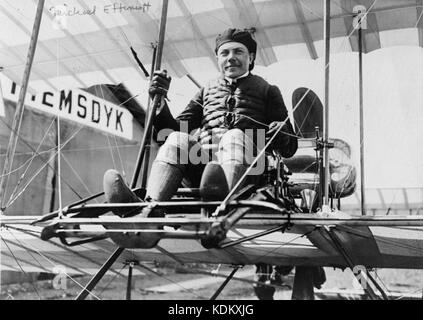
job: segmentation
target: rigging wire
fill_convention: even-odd
[[[393,300],[402,300],[403,298],[407,298],[407,294],[411,294],[411,295],[415,294],[419,292],[421,293],[423,292],[422,288],[417,289],[415,290],[404,294],[399,297],[398,297]]]
[[[0,177],[2,177],[6,175],[10,175],[21,170],[23,168],[30,162],[32,162],[33,159],[37,157],[37,155],[33,153],[29,153],[25,154],[19,154],[22,155],[29,155],[27,154],[33,155],[27,159],[23,164],[4,175],[0,175]],[[46,151],[44,152],[49,152],[47,151]]]
[[[61,174],[62,170],[61,163],[61,126],[60,115],[58,111],[56,120],[57,122],[57,130],[56,132],[57,138],[57,187],[58,191],[59,209],[58,217],[61,218],[63,217],[63,213],[62,210],[63,206],[62,201],[62,191]],[[59,68],[60,46],[59,48],[59,38],[57,38],[56,43],[56,68],[57,78],[59,78],[60,71]]]
[[[56,267],[56,264],[49,258],[40,251],[27,243],[27,242],[22,240],[23,246],[35,252],[40,255],[40,256],[54,267]],[[77,281],[64,270],[63,273],[65,275],[73,282],[77,285],[83,289],[84,289],[84,286]],[[98,300],[100,300],[94,293],[90,292],[88,293]]]
[[[36,177],[49,163],[49,162],[53,160],[57,153],[57,150],[50,158],[35,174],[27,183],[24,187],[15,197],[15,198],[8,200],[10,201],[6,204],[6,208],[11,206],[23,193],[26,189]],[[68,142],[69,142],[79,133],[82,128],[82,125],[65,143],[60,146],[60,148],[64,148]]]
[[[20,245],[21,247],[25,247],[22,243],[16,236],[9,228],[5,228],[12,236]],[[40,269],[44,269],[43,265],[40,262],[32,253],[31,251],[28,251],[28,253],[34,261],[38,262],[36,263],[42,268]]]
[[[124,263],[120,270],[115,273],[115,274],[102,289],[98,294],[99,297],[101,297],[101,296],[106,289],[108,289],[112,282],[119,276],[124,276],[121,274],[124,268],[125,268],[125,264]]]
[[[67,159],[63,153],[62,152],[62,157],[63,159],[69,167],[74,174],[84,187],[86,190],[88,194],[93,194],[93,193],[86,184],[83,180],[79,173],[78,173]],[[98,202],[97,198],[93,199],[98,203]]]
[[[87,260],[91,263],[96,264],[94,265],[100,266],[99,262],[78,252],[77,251],[70,248],[68,248],[64,245],[62,245],[50,240],[46,241],[51,245],[64,250],[70,252],[76,256],[85,260]],[[31,230],[8,225],[7,228],[8,230],[12,229],[23,233],[24,234],[29,235],[37,239],[39,239],[41,231]],[[97,243],[96,250],[98,251],[100,250],[104,252],[109,255],[111,254],[110,250],[105,249]],[[84,244],[79,245],[79,246],[82,250],[83,251],[89,251],[94,249],[88,245]],[[109,270],[114,273],[116,274],[117,272],[115,269],[111,268]],[[81,272],[82,275],[85,272]]]
[[[17,264],[19,268],[29,280],[29,276],[26,272],[22,267],[18,260],[9,246],[2,235],[1,236],[1,232],[0,231],[0,236],[5,245]],[[37,295],[40,300],[42,299],[41,296],[38,291],[34,283],[35,282],[30,282],[34,289]]]
[[[116,148],[116,149],[120,163],[121,168],[120,172],[121,172],[124,179],[126,176],[125,169],[123,163],[121,154],[119,148]],[[115,160],[113,154],[113,147],[110,141],[110,138],[108,134],[107,136],[106,134],[110,149],[110,150],[112,157],[115,170],[119,168],[116,165]],[[101,93],[101,97],[102,95],[103,100],[105,100],[105,97],[102,85],[99,86]],[[136,96],[128,98],[125,102],[120,103],[119,107],[128,101],[136,97]],[[118,145],[116,136],[114,134],[113,137],[115,145],[116,146]]]
[[[107,134],[106,133],[106,137],[108,144],[108,150],[110,151],[110,155],[112,160],[113,166],[113,167],[116,171],[118,168],[116,164],[114,156],[113,149],[110,139],[109,135]],[[102,93],[102,97],[104,100],[104,96]],[[96,94],[98,89],[96,87]]]
[[[306,232],[305,233],[295,237],[292,239],[288,241],[281,244],[279,242],[275,241],[269,241],[269,243],[273,243],[278,245],[276,247],[270,250],[259,249],[253,248],[248,248],[248,250],[253,251],[259,253],[263,252],[263,254],[255,259],[252,263],[252,264],[256,264],[261,262],[263,258],[264,258],[272,254],[275,258],[279,257],[283,257],[287,258],[292,257],[296,257],[294,256],[280,253],[274,254],[275,252],[276,251],[282,248],[287,245],[291,244],[297,240],[299,239],[307,236],[314,232],[314,231],[318,229],[316,227],[311,230]],[[258,238],[254,239],[257,240]]]
[[[421,12],[418,18],[414,27],[415,28],[417,28],[423,15],[423,10],[421,10]]]
[[[102,150],[110,148],[107,146],[102,146],[100,147],[79,148],[67,148],[66,150],[62,150],[62,155],[65,153],[70,153],[87,151],[92,150]],[[22,156],[29,155],[33,157],[35,157],[40,156],[44,154],[49,153],[55,149],[56,149],[56,147],[52,147],[52,148],[41,151],[36,154],[33,153],[35,152],[28,152],[16,153],[16,155]],[[120,148],[130,148],[137,147],[137,145],[133,144],[121,144],[115,147]],[[23,165],[18,168],[19,169],[14,169],[11,173],[15,172],[23,167]],[[27,163],[31,159],[27,159],[25,163]],[[0,158],[1,157],[5,154],[0,154]]]
[[[19,137],[20,140],[29,148],[34,152],[35,152],[35,150],[21,135],[12,128],[0,117],[0,121],[10,130],[15,132]],[[82,199],[82,197],[65,179],[64,182],[76,196]],[[55,149],[55,147],[44,151],[35,153],[35,156],[40,156],[45,153],[49,153],[51,151]],[[54,169],[49,163],[51,160],[46,161],[44,158],[41,158],[49,168]],[[16,152],[15,155],[17,154]]]
[[[20,175],[19,179],[12,192],[9,198],[9,201],[15,194],[15,193],[23,180],[32,163],[32,162],[36,157],[35,155],[31,157],[28,165],[25,169],[23,174],[21,175]],[[39,149],[40,149],[52,126],[54,122],[54,119],[53,119],[43,136],[36,150],[35,151],[36,154],[39,153]],[[11,173],[10,171],[9,175]]]

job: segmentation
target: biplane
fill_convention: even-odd
[[[372,170],[385,166],[380,159],[364,162],[367,140],[373,149],[377,144],[391,149],[388,168],[372,175],[383,180],[395,179],[395,184],[406,179],[404,171],[411,170],[410,186],[421,186],[423,175],[420,153],[406,148],[416,146],[423,136],[419,123],[423,115],[417,104],[422,101],[423,1],[335,0],[201,1],[185,0],[140,2],[99,0],[88,3],[76,0],[57,7],[52,1],[37,0],[29,4],[0,2],[2,20],[17,34],[3,34],[1,40],[2,72],[14,81],[11,90],[19,94],[12,121],[2,123],[11,130],[6,150],[2,144],[1,208],[2,269],[21,269],[48,272],[59,263],[66,265],[68,272],[95,274],[76,299],[84,299],[116,261],[132,266],[140,261],[225,264],[236,266],[228,277],[228,282],[240,266],[259,264],[296,267],[294,298],[313,299],[312,271],[320,267],[349,268],[354,271],[367,296],[372,299],[391,298],[368,271],[375,268],[423,269],[423,219],[406,206],[404,215],[389,215],[392,206],[383,207],[384,214],[372,215],[366,199],[365,164],[376,162]],[[147,64],[152,72],[165,66],[172,75],[183,76],[200,86],[190,70],[216,70],[212,40],[222,26],[234,26],[251,30],[258,42],[257,64],[267,66],[286,59],[297,59],[283,65],[267,77],[284,87],[289,87],[292,98],[291,116],[299,139],[299,149],[294,157],[285,159],[264,150],[259,156],[266,158],[266,170],[259,182],[228,193],[223,200],[207,200],[207,189],[181,187],[173,199],[166,202],[102,203],[102,192],[63,203],[58,174],[58,209],[52,206],[42,214],[24,215],[10,214],[10,207],[25,190],[8,190],[8,178],[33,160],[13,167],[13,156],[18,141],[25,106],[39,102],[52,110],[59,130],[61,118],[82,121],[89,119],[91,128],[104,121],[106,134],[116,132],[124,138],[127,112],[120,109],[123,105],[137,114],[136,106],[127,107],[125,103],[136,98],[130,95],[113,106],[75,89],[109,82],[123,82],[130,74],[148,81]],[[133,191],[142,196],[145,188],[153,142],[153,118],[161,97],[154,97],[145,114],[138,110],[138,116],[144,124],[130,186]],[[167,213],[165,218],[118,217],[109,212],[117,209],[135,213],[147,206],[163,208]],[[413,87],[402,87],[401,78],[396,81],[403,96],[381,96],[378,92],[392,77],[408,73]],[[364,132],[372,126],[396,131],[379,133],[380,140]],[[355,196],[359,201],[358,211],[348,213],[348,205]],[[413,201],[417,208],[423,204],[422,194],[419,188]],[[64,144],[58,133],[54,155],[59,154]],[[342,101],[345,96],[334,96],[336,89],[349,96],[352,106]],[[397,128],[405,118],[414,132]],[[367,116],[366,102],[376,108],[375,115]],[[341,68],[340,75],[332,80],[334,66]],[[383,127],[384,112],[393,114]],[[383,57],[382,50],[393,62],[390,66]],[[344,74],[354,75],[351,80],[341,80]],[[404,201],[410,202],[411,195],[404,191]],[[389,164],[399,160],[402,169]],[[38,150],[32,149],[32,158],[39,156]],[[338,136],[333,136],[329,128],[336,128]],[[216,298],[227,282],[211,297]],[[401,97],[404,106],[394,105]],[[377,94],[370,99],[367,89]],[[117,87],[109,86],[111,93],[118,91]],[[386,203],[379,189],[379,198]],[[42,259],[31,259],[38,254]],[[337,109],[335,103],[345,107]]]

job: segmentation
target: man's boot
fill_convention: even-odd
[[[103,186],[107,203],[124,203],[143,202],[140,198],[136,196],[134,192],[127,186],[122,177],[116,170],[111,169],[105,173],[103,181]],[[111,238],[118,243],[128,243],[132,244],[132,247],[147,248],[152,248],[160,241],[160,235],[156,233],[145,233],[141,236],[133,236],[114,234]],[[165,215],[163,209],[157,208],[156,210],[153,206],[149,206],[142,209],[132,209],[128,211],[128,209],[116,209],[112,210],[113,213],[122,217],[130,217],[138,214],[142,217],[148,218],[153,217],[164,217]],[[142,229],[161,229],[161,227],[144,225]]]
[[[203,172],[202,177],[200,184],[200,194],[203,200],[208,201],[214,201],[223,200],[229,192],[228,184],[226,178],[225,173],[222,167],[219,163],[215,161],[210,161],[206,166]]]

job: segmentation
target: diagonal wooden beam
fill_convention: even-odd
[[[252,0],[222,0],[224,7],[230,12],[236,12],[238,15],[230,14],[233,26],[233,27],[250,29],[254,28],[258,31],[255,34],[255,38],[258,44],[257,57],[265,66],[269,65],[277,61],[276,55],[271,44],[270,40],[264,32],[264,28],[260,21],[258,13],[254,8],[254,4]]]
[[[419,46],[422,47],[423,47],[423,0],[416,0],[417,20],[416,26],[418,30]]]
[[[185,4],[183,0],[176,0],[176,2],[185,17],[192,21],[191,22],[193,29],[194,32],[199,39],[201,44],[207,53],[216,68],[217,70],[218,68],[215,52],[214,51],[209,45],[205,39],[204,35],[201,32],[199,26],[198,26],[189,10]]]
[[[303,9],[299,2],[299,0],[291,0],[292,5],[294,9],[295,14],[301,30],[302,35],[307,46],[310,56],[314,60],[318,58],[318,57],[310,31],[306,23],[304,14]]]

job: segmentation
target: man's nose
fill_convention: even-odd
[[[228,60],[234,60],[235,59],[235,55],[234,52],[230,51],[228,55]]]

